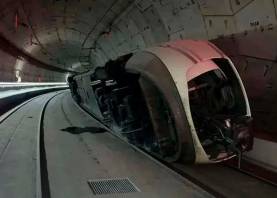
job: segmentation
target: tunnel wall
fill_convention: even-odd
[[[155,0],[141,0],[139,1],[133,1],[134,3],[114,21],[108,34],[102,34],[97,40],[96,53],[100,55],[95,56],[95,60],[96,64],[101,65],[108,59],[115,58],[125,53],[137,51],[146,47],[150,47],[169,40],[186,39],[204,39],[211,40],[238,34],[245,33],[247,39],[249,31],[256,31],[262,34],[270,32],[276,28],[277,22],[276,14],[277,10],[275,5],[277,1],[245,0],[166,0],[159,1]],[[260,47],[266,48],[268,46],[265,45]],[[224,50],[225,46],[221,46]],[[276,50],[274,56],[276,57]]]
[[[57,72],[52,72],[45,69],[39,68],[29,64],[28,62],[24,61],[22,61],[0,50],[0,82],[14,82],[18,81],[18,76],[16,75],[16,71],[19,71],[18,75],[21,77],[21,81],[28,82],[61,82],[65,81],[65,78],[66,74],[62,74]]]

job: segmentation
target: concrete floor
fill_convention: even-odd
[[[177,174],[138,151],[134,149],[124,142],[99,127],[96,121],[75,105],[68,92],[57,96],[51,100],[46,109],[44,123],[44,141],[45,145],[48,175],[51,198],[60,198],[64,197],[68,198],[101,197],[166,197],[212,197],[211,195]],[[38,145],[39,119],[43,106],[53,95],[53,93],[42,96],[30,102],[8,118],[0,125],[0,197],[20,197],[25,198],[36,197],[37,192],[40,187],[38,180],[37,151]],[[87,182],[90,180],[109,179],[115,178],[128,178],[137,188],[139,192],[135,192],[119,194],[94,195]]]
[[[38,189],[37,182],[38,158],[37,151],[39,128],[39,120],[43,105],[47,102],[48,99],[52,97],[55,93],[50,93],[35,99],[25,105],[5,120],[0,125],[0,198],[14,198],[18,197],[27,198],[35,197]]]

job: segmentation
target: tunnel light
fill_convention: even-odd
[[[65,76],[65,82],[67,82],[67,80],[70,75],[68,72]]]
[[[22,80],[20,75],[20,71],[18,70],[16,70],[15,75],[17,79],[17,83],[21,83]]]
[[[15,70],[20,71],[22,71],[24,66],[24,61],[20,59],[17,59],[16,62],[15,66]]]
[[[35,82],[0,82],[0,88],[16,88],[20,87],[24,88],[27,87],[25,88],[29,87],[27,88],[34,87],[39,87],[56,86],[65,86],[68,84],[65,82],[54,82],[56,83],[50,82],[39,83]]]

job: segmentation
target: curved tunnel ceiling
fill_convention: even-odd
[[[171,40],[182,39],[204,39],[213,40],[227,51],[234,46],[229,43],[230,38],[239,41],[242,34],[254,35],[247,32],[259,32],[261,28],[267,33],[262,37],[267,37],[277,24],[276,9],[277,0],[270,1],[250,0],[111,0],[107,1],[99,0],[2,0],[0,4],[1,11],[0,24],[0,31],[4,37],[35,59],[43,63],[44,67],[34,62],[28,63],[25,58],[20,61],[1,52],[2,62],[2,81],[14,80],[14,71],[18,69],[25,80],[34,81],[40,80],[49,81],[56,81],[63,79],[68,70],[83,71],[96,66],[102,65],[109,59],[113,59],[121,55]],[[242,41],[234,47],[244,54],[255,56],[254,52],[245,51]],[[276,51],[270,54],[260,53],[261,58],[272,60],[277,56]],[[57,66],[62,71],[53,72]],[[228,47],[224,44],[228,42]]]

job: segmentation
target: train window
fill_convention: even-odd
[[[216,69],[205,73],[195,78],[188,82],[189,90],[190,105],[193,109],[197,110],[196,112],[207,115],[208,114],[230,114],[233,112],[232,109],[235,105],[235,100],[234,96],[233,91],[228,82],[228,80],[224,73],[220,69]]]
[[[238,104],[240,103],[239,98],[235,94],[239,92],[237,87],[232,85],[234,84],[220,68],[217,68],[201,74],[188,82],[190,107],[193,120],[199,139],[203,147],[210,159],[216,161],[225,158],[233,156],[241,150],[248,148],[251,143],[248,131],[243,131],[247,128],[249,119],[242,112]],[[244,137],[239,140],[238,136]]]
[[[211,60],[227,75],[228,79],[228,82],[233,91],[234,96],[236,99],[236,103],[234,108],[236,112],[237,112],[240,114],[247,114],[247,107],[245,101],[244,95],[242,91],[242,89],[237,76],[236,75],[228,60],[223,58],[219,58]]]

